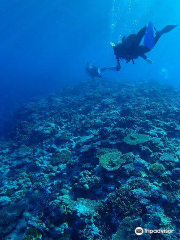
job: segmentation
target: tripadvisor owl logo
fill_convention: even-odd
[[[135,233],[138,235],[142,235],[143,233],[143,229],[140,227],[138,227],[135,229]]]

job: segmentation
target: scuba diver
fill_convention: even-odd
[[[93,82],[95,78],[102,78],[102,72],[106,71],[107,70],[116,70],[116,67],[105,67],[100,69],[100,68],[95,66],[91,63],[89,63],[87,62],[85,69],[86,73],[92,78]]]
[[[160,31],[157,31],[154,27],[152,22],[149,22],[147,26],[146,26],[142,29],[136,34],[132,34],[128,36],[123,37],[122,39],[122,43],[117,44],[117,45],[111,42],[112,43],[110,43],[114,50],[114,54],[116,55],[117,62],[117,66],[116,70],[118,71],[121,69],[120,60],[121,60],[125,59],[128,64],[131,60],[132,61],[134,65],[134,59],[136,59],[139,57],[141,57],[151,64],[152,62],[146,55],[146,53],[150,52],[154,47],[155,46],[162,35],[171,31],[179,25],[169,25],[164,28]],[[144,37],[144,41],[142,45],[141,46],[141,42]]]

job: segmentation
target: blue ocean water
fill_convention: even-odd
[[[180,8],[180,4],[178,0],[173,1],[167,0],[111,0],[71,1],[57,0],[53,1],[47,0],[43,1],[1,0],[0,5],[0,64],[1,68],[0,73],[0,110],[1,116],[7,115],[12,110],[20,103],[28,101],[36,96],[40,96],[54,90],[63,85],[75,83],[85,79],[84,66],[87,61],[93,62],[100,67],[109,66],[116,64],[112,49],[109,43],[111,41],[118,42],[122,36],[136,32],[150,21],[152,21],[158,30],[169,24],[179,24],[180,20],[179,12]],[[179,85],[178,79],[179,73],[179,47],[180,33],[179,29],[175,29],[174,31],[163,37],[153,51],[147,55],[153,60],[153,65],[149,66],[143,60],[138,59],[135,65],[129,64],[123,64],[122,72],[114,73],[106,73],[103,77],[121,79],[131,79],[154,78],[160,80],[164,80]]]

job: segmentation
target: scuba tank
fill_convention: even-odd
[[[155,45],[155,30],[152,22],[149,22],[147,26],[147,27],[144,39],[144,46],[150,49],[153,49]]]

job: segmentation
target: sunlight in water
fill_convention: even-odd
[[[147,21],[151,20],[149,16],[151,7],[154,6],[153,2],[155,1],[153,0],[113,0],[111,12],[110,26],[110,30],[111,40],[113,40],[114,34],[115,36],[120,29],[121,29],[122,34],[127,34],[131,33],[133,31],[137,31],[139,27],[139,24],[141,28],[141,22],[140,24],[141,19],[147,19]],[[119,36],[120,39],[122,35]]]
[[[116,28],[117,18],[116,20],[117,12],[116,6],[117,0],[113,0],[113,4],[111,12],[111,19],[110,23],[111,35],[113,34]]]

